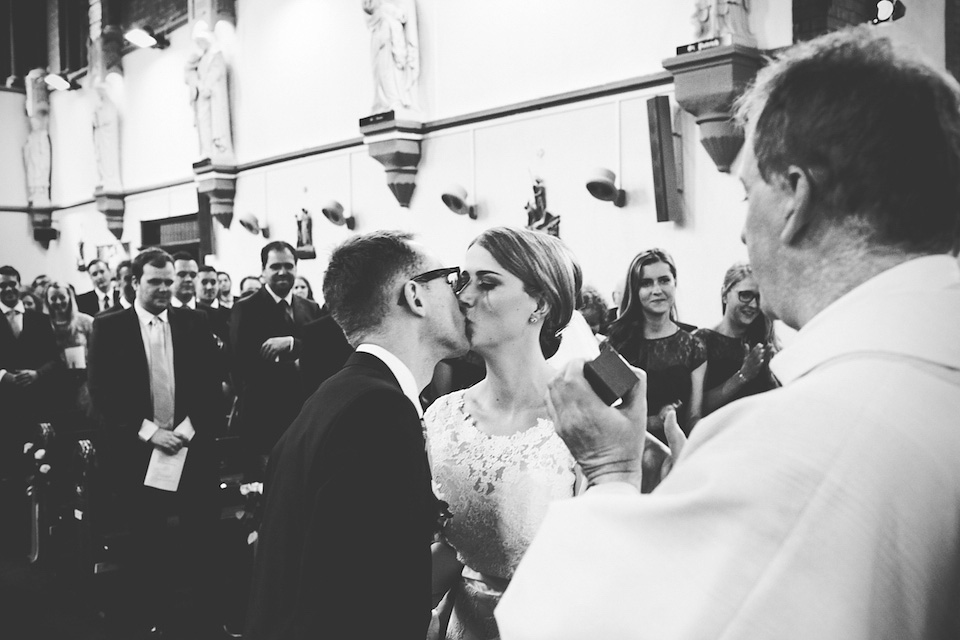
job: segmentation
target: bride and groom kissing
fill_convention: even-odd
[[[548,418],[545,390],[556,372],[546,361],[559,344],[557,333],[571,320],[582,272],[569,250],[556,238],[523,229],[500,227],[485,231],[469,246],[462,267],[447,267],[407,233],[383,231],[352,237],[333,251],[324,279],[323,293],[333,315],[357,353],[311,397],[271,454],[265,480],[265,504],[258,542],[245,638],[251,639],[318,637],[423,638],[438,633],[437,614],[430,611],[446,592],[444,622],[453,637],[498,638],[493,611],[552,499],[573,496],[577,478],[574,460]],[[472,388],[440,397],[424,415],[418,398],[440,360],[461,355],[470,349],[485,359],[487,377]],[[442,527],[444,500],[454,516]],[[434,554],[447,559],[431,563],[431,541]]]

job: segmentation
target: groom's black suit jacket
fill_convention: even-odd
[[[431,565],[429,546],[437,514],[418,413],[386,365],[373,355],[353,353],[342,370],[322,384],[272,451],[264,483],[265,503],[258,541],[245,640],[342,638],[424,638],[430,617]]]

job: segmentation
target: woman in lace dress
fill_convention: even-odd
[[[570,321],[581,280],[579,267],[559,239],[529,230],[501,227],[485,231],[469,246],[462,269],[463,287],[459,295],[472,350],[484,359],[487,377],[473,387],[444,396],[433,402],[425,416],[435,487],[440,498],[448,502],[453,515],[442,534],[463,566],[452,588],[453,610],[447,630],[447,638],[486,639],[499,638],[493,611],[553,500],[573,496],[576,480],[573,458],[547,418],[546,388],[556,372],[545,359],[558,348],[557,333]]]

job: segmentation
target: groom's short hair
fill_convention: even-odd
[[[349,343],[355,347],[370,333],[378,327],[396,303],[398,285],[417,274],[423,264],[423,257],[410,243],[413,235],[400,231],[378,231],[352,237],[333,250],[323,281],[324,300],[334,319],[343,331]]]

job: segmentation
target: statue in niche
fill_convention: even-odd
[[[197,48],[189,58],[186,68],[186,81],[190,89],[190,99],[194,112],[199,141],[200,158],[208,158],[218,164],[231,164],[234,160],[231,128],[228,69],[225,57],[216,37],[206,22],[201,20],[196,23],[193,32],[193,38]]]
[[[316,253],[312,239],[312,230],[313,224],[312,217],[307,209],[303,208],[296,214],[297,228],[297,242],[296,251],[298,259],[312,259],[316,258]]]
[[[533,198],[525,206],[527,214],[527,223],[526,228],[536,231],[540,231],[559,238],[559,231],[560,217],[551,213],[547,210],[546,197],[546,191],[544,181],[538,177],[533,181]]]
[[[417,15],[415,0],[363,0],[363,9],[368,15],[367,23],[371,33],[371,56],[374,84],[373,113],[390,111],[417,110],[417,92],[420,69]]]
[[[749,24],[750,0],[697,0],[696,9],[693,20],[696,28],[696,38],[701,39],[709,39],[731,35],[734,41],[749,43],[755,43],[755,39],[750,30]]]
[[[23,149],[23,154],[26,171],[29,206],[34,207],[50,207],[51,165],[51,144],[48,131],[50,106],[49,101],[49,91],[44,79],[47,74],[46,69],[32,69],[25,78],[26,98],[26,112],[30,122],[30,131]]]
[[[115,26],[107,26],[97,40],[90,43],[89,52],[90,85],[92,89],[94,103],[92,127],[96,165],[98,176],[98,189],[110,193],[122,192],[120,148],[120,118],[119,109],[113,97],[119,93],[121,80],[121,56],[123,37],[119,28]]]

